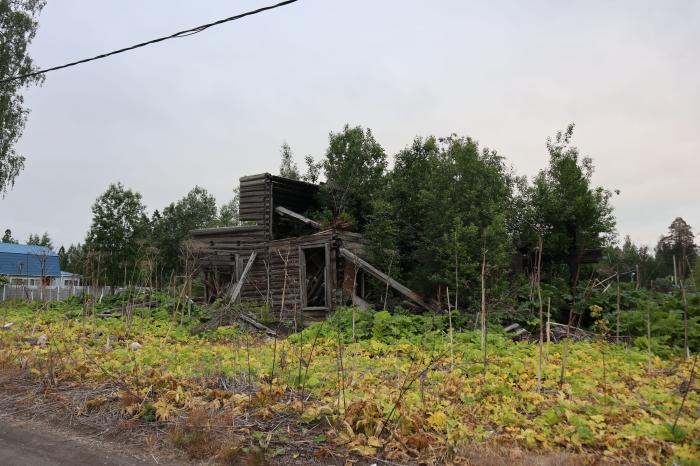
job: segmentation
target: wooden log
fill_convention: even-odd
[[[507,333],[516,329],[519,328],[519,324],[518,323],[514,323],[504,328],[503,331]]]
[[[426,302],[421,296],[411,290],[390,277],[377,269],[367,262],[346,249],[342,247],[338,249],[342,256],[351,261],[370,275],[387,284],[397,291],[405,296],[412,301],[431,311],[438,310]]]
[[[320,223],[306,217],[281,206],[275,207],[275,212],[281,215],[287,216],[303,223],[317,229],[321,229],[322,227]]]
[[[239,319],[257,329],[263,331],[268,335],[273,337],[277,335],[275,331],[264,325],[258,322],[250,316],[243,314],[239,315]]]

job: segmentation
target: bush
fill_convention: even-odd
[[[340,338],[343,343],[351,343],[353,339],[353,319],[354,321],[354,335],[355,341],[360,341],[373,339],[386,343],[390,343],[401,340],[415,340],[424,338],[427,334],[446,330],[448,326],[447,317],[433,314],[409,314],[398,307],[393,314],[386,311],[363,310],[351,307],[336,309],[324,322],[316,323],[302,331],[304,342],[312,341],[316,338],[323,339],[336,339]],[[290,337],[291,342],[298,343],[300,336],[297,334]],[[457,321],[457,316],[453,316],[453,321]]]

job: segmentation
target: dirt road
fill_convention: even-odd
[[[50,466],[63,465],[77,466],[82,465],[139,466],[157,464],[154,460],[149,462],[112,449],[90,438],[80,437],[52,429],[37,423],[16,422],[0,419],[0,465],[7,466]]]

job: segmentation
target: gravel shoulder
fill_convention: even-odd
[[[137,466],[157,464],[154,458],[148,461],[144,454],[142,458],[128,454],[100,441],[95,440],[88,437],[82,437],[70,432],[63,431],[34,421],[18,421],[5,419],[0,426],[0,464],[7,466],[35,466],[80,465],[128,466]]]

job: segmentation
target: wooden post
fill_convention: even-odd
[[[677,272],[676,259],[675,255],[672,256],[673,262],[673,270],[674,282],[673,280],[674,285],[676,285],[678,284],[677,277]]]
[[[616,283],[617,287],[616,300],[616,344],[620,344],[620,283],[619,270],[616,274]]]
[[[650,376],[652,369],[652,357],[651,334],[650,310],[650,304],[647,304],[647,314],[646,318],[647,328],[647,342],[648,364],[648,373]]]
[[[449,287],[447,287],[447,297],[448,311],[449,333],[449,342],[450,348],[451,364],[451,368],[454,368],[454,362],[453,339],[452,313],[449,293]]]
[[[688,334],[688,307],[685,289],[685,282],[682,277],[680,280],[681,301],[683,308],[684,335],[684,357],[687,361],[690,357],[689,343]]]
[[[485,375],[487,368],[487,323],[485,295],[485,281],[486,259],[486,252],[484,251],[483,255],[481,275],[481,319],[482,327],[481,340],[483,355],[483,369]]]
[[[541,293],[541,274],[542,252],[543,244],[542,235],[539,235],[538,247],[536,279],[537,290],[539,306],[539,339],[537,377],[537,392],[541,391],[542,374],[543,356],[543,341],[544,337],[543,318],[543,305]]]
[[[324,278],[325,296],[326,306],[329,312],[333,308],[332,303],[333,296],[332,295],[332,275],[336,272],[331,270],[331,252],[330,243],[326,243],[324,247],[325,260],[324,265],[325,265]]]
[[[549,347],[551,338],[551,321],[550,323],[551,315],[551,297],[548,297],[547,311],[546,334],[546,345],[545,358],[545,362],[549,361],[548,360]]]

